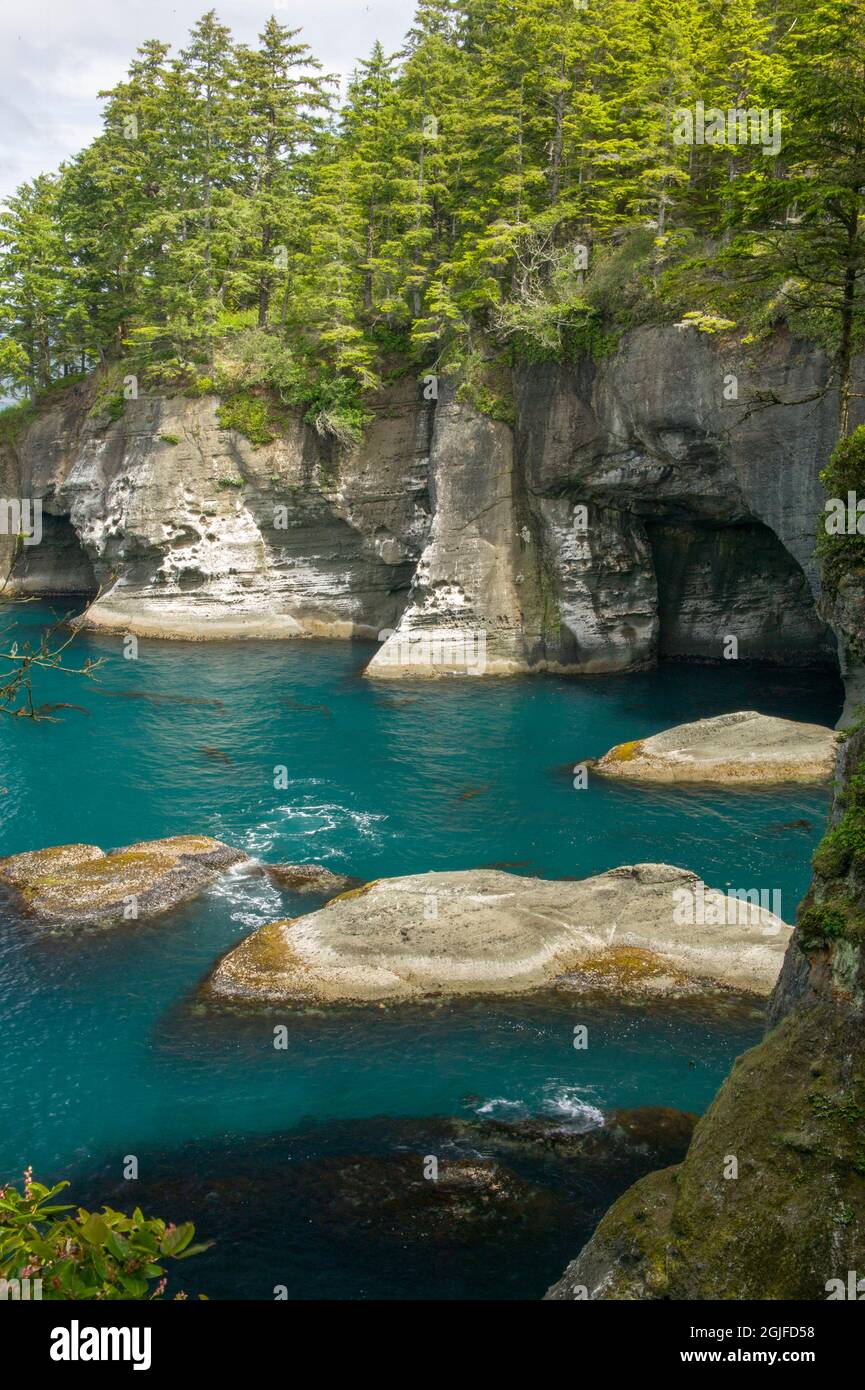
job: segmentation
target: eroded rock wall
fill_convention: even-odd
[[[635,330],[603,361],[523,366],[513,372],[514,424],[491,420],[457,398],[451,383],[442,381],[438,402],[426,402],[419,382],[408,375],[374,401],[375,418],[362,447],[344,451],[294,416],[275,442],[260,448],[219,425],[217,400],[146,396],[127,402],[120,420],[93,415],[93,387],[73,387],[18,437],[11,455],[23,495],[42,498],[49,519],[41,552],[18,560],[7,591],[100,591],[90,621],[116,629],[169,636],[390,636],[370,665],[370,674],[399,675],[455,669],[471,675],[554,669],[585,673],[643,668],[662,656],[717,661],[728,634],[738,638],[739,656],[804,666],[838,660],[831,624],[819,611],[814,539],[824,500],[818,474],[833,445],[836,409],[824,355],[780,332],[748,363],[738,350],[687,326]],[[858,658],[845,647],[840,655],[854,680]]]
[[[69,521],[81,544],[80,564],[90,564],[101,594],[89,613],[92,624],[146,634],[203,638],[227,636],[373,636],[397,619],[429,525],[427,477],[429,410],[419,399],[413,382],[383,393],[363,448],[339,453],[297,417],[275,442],[257,449],[236,432],[219,428],[216,399],[145,396],[126,402],[122,418],[115,421],[87,412],[87,397],[44,412],[17,444],[21,490]],[[33,589],[20,562],[12,575],[9,589]],[[57,567],[51,535],[45,535],[43,567]]]

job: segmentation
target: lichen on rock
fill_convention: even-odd
[[[430,873],[377,881],[341,895],[319,911],[262,927],[223,957],[209,977],[205,992],[212,998],[226,1000],[352,1002],[518,992],[536,988],[568,975],[571,987],[662,994],[716,985],[767,995],[775,981],[790,928],[761,905],[728,898],[703,886],[695,874],[667,865],[644,864],[619,868],[585,880],[542,880],[489,870]],[[686,915],[678,910],[688,897],[710,910]]]
[[[713,782],[749,784],[828,781],[833,770],[838,736],[833,730],[816,725],[759,714],[755,711],[739,711],[676,726],[641,740],[618,744],[592,765],[596,774],[652,782]]]
[[[15,916],[53,927],[96,925],[153,918],[190,899],[232,866],[245,860],[247,855],[207,836],[183,835],[133,845],[106,853],[94,845],[67,845],[26,852],[0,860],[0,886],[7,909]]]

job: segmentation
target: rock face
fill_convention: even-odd
[[[383,394],[363,448],[339,454],[296,417],[274,443],[258,448],[233,431],[220,429],[215,399],[143,397],[127,402],[120,421],[93,414],[88,391],[77,387],[61,405],[43,414],[15,443],[22,495],[39,497],[66,535],[78,536],[78,570],[103,591],[88,615],[94,625],[151,635],[192,637],[374,636],[397,617],[428,526],[427,475],[429,411],[412,382]],[[16,567],[7,592],[64,589],[53,576],[71,562],[58,554],[50,530],[41,546],[32,548]]]
[[[865,1213],[865,1185],[861,1173],[865,1103],[862,1072],[862,1027],[830,1005],[791,1015],[761,1044],[740,1058],[709,1111],[700,1122],[683,1163],[645,1176],[610,1209],[586,1247],[546,1296],[555,1299],[826,1299],[836,1278],[847,1286],[848,1270],[861,1270]],[[729,1177],[731,1156],[738,1160],[738,1177]]]
[[[757,783],[828,781],[834,768],[838,735],[821,726],[762,715],[753,711],[741,711],[677,726],[645,739],[618,744],[594,764],[594,772],[605,776],[653,782],[688,782]]]
[[[372,402],[375,417],[362,448],[340,450],[295,416],[277,441],[259,448],[219,425],[216,399],[145,396],[126,403],[120,420],[94,414],[94,385],[71,388],[2,451],[6,490],[43,501],[44,541],[18,557],[6,593],[102,592],[89,617],[97,625],[164,636],[380,637],[384,644],[369,666],[370,675],[493,674],[549,669],[587,673],[640,668],[662,656],[719,660],[727,637],[736,636],[739,656],[802,665],[838,663],[830,615],[818,614],[814,537],[824,498],[817,475],[834,442],[836,407],[823,354],[779,331],[743,370],[738,349],[686,327],[635,329],[603,362],[520,367],[513,375],[514,423],[491,420],[457,399],[452,384],[441,382],[438,402],[426,402],[419,382],[407,376]],[[725,399],[725,381],[742,374],[740,401]],[[853,672],[859,662],[845,644],[840,660]]]
[[[547,881],[484,870],[425,874],[379,881],[341,896],[316,913],[262,927],[221,959],[209,978],[205,992],[214,999],[255,1001],[302,1000],[329,1002],[409,999],[448,995],[521,992],[576,971],[583,986],[669,993],[694,981],[717,983],[766,995],[776,980],[790,928],[764,908],[705,890],[694,874],[665,865],[639,865],[620,868],[584,881]]]
[[[433,675],[462,671],[466,674],[507,674],[528,669],[540,635],[540,599],[536,570],[530,554],[523,556],[531,544],[524,501],[519,494],[512,430],[503,423],[492,421],[456,401],[448,390],[436,407],[430,456],[431,527],[398,628],[387,639],[368,667],[370,676]]]
[[[123,920],[150,919],[196,896],[199,891],[213,882],[229,867],[246,859],[246,855],[208,837],[182,836],[141,843],[107,853],[91,845],[68,845],[27,852],[0,860],[0,888],[12,913],[46,926],[95,926]]]
[[[795,666],[831,659],[834,642],[812,599],[820,591],[813,540],[824,500],[817,473],[836,442],[837,402],[831,391],[813,400],[829,384],[828,364],[822,354],[780,332],[744,372],[738,350],[691,328],[639,328],[625,336],[613,357],[574,368],[543,365],[522,369],[517,375],[517,455],[544,552],[556,552],[566,503],[588,507],[588,545],[592,544],[594,508],[602,509],[604,525],[618,535],[618,549],[609,555],[604,591],[587,594],[553,585],[560,624],[572,635],[572,663],[579,668],[595,642],[587,639],[596,621],[613,617],[614,670],[643,662],[648,632],[651,653],[697,659],[721,657],[725,636],[737,636],[739,658],[770,657]],[[737,377],[738,400],[727,400],[730,374]]]

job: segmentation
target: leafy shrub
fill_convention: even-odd
[[[234,430],[241,434],[257,447],[271,443],[275,436],[270,426],[268,404],[266,399],[241,392],[227,398],[218,406],[217,417],[221,428]]]
[[[42,1300],[150,1300],[161,1297],[167,1286],[165,1261],[184,1260],[207,1249],[213,1242],[193,1244],[194,1224],[170,1225],[158,1218],[145,1218],[138,1207],[130,1217],[106,1207],[99,1214],[52,1201],[69,1184],[63,1181],[49,1188],[33,1180],[30,1168],[25,1173],[22,1193],[12,1186],[0,1187],[0,1280],[41,1280]]]
[[[843,938],[847,934],[848,922],[847,915],[838,904],[809,905],[802,913],[799,922],[799,937],[800,945],[803,950],[810,950],[818,948],[830,940]]]
[[[818,846],[812,858],[812,864],[815,871],[821,878],[830,879],[838,877],[844,874],[849,866],[851,858],[851,850],[839,830],[832,830],[826,834]]]
[[[713,313],[700,310],[694,310],[684,313],[682,321],[696,327],[700,332],[711,335],[731,330],[737,326],[734,321]]]
[[[104,390],[98,392],[88,413],[91,419],[97,419],[106,416],[112,421],[117,421],[122,417],[125,405],[125,399],[123,389],[119,387],[114,389]]]
[[[330,436],[346,447],[360,443],[372,415],[364,405],[361,383],[355,377],[339,371],[325,361],[299,352],[278,336],[261,329],[252,329],[240,334],[219,351],[214,383],[228,404],[255,390],[265,390],[278,404],[302,411],[304,420],[324,436]],[[269,429],[273,429],[278,418],[278,409],[269,412]],[[268,428],[255,428],[258,435],[252,442],[270,442],[261,437]],[[247,429],[234,425],[250,439]]]

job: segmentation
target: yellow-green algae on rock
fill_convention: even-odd
[[[832,775],[838,736],[832,729],[748,711],[738,711],[672,727],[649,737],[616,745],[593,765],[598,775],[650,782],[707,782],[752,784],[826,781]]]
[[[246,854],[209,837],[190,835],[138,843],[106,853],[96,846],[80,844],[58,846],[22,853],[0,860],[0,890],[11,913],[48,925],[84,925],[154,917],[195,896],[229,867],[246,859]]]
[[[584,987],[647,994],[668,994],[715,985],[767,995],[777,978],[790,928],[762,906],[738,901],[735,916],[725,915],[730,904],[716,890],[704,889],[703,900],[720,911],[686,921],[676,913],[680,898],[693,900],[704,887],[693,873],[670,865],[644,864],[621,867],[584,880],[543,880],[491,870],[436,872],[377,881],[336,897],[323,909],[290,920],[267,924],[222,957],[206,982],[205,994],[224,1001],[337,1003],[519,992],[546,986],[562,975],[576,973]]]

